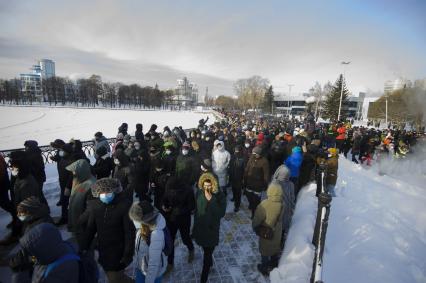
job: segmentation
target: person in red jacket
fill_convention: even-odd
[[[342,153],[343,147],[343,146],[346,136],[346,129],[344,125],[343,124],[339,124],[338,126],[337,133],[338,134],[336,138],[336,146],[338,149],[340,154],[341,151]]]

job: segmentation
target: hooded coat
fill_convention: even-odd
[[[129,197],[133,197],[133,192],[134,188],[132,186],[132,182],[134,178],[132,176],[132,171],[130,165],[129,157],[121,150],[117,150],[114,154],[114,158],[116,158],[119,160],[120,164],[115,167],[113,174],[113,178],[118,179],[120,182],[123,189]]]
[[[212,154],[212,167],[213,171],[218,177],[219,185],[220,187],[224,187],[227,185],[228,181],[228,168],[231,158],[230,154],[227,150],[226,152],[223,141],[219,141],[217,139],[214,143],[214,150]],[[222,147],[220,150],[216,148],[217,145],[221,145]]]
[[[217,246],[219,242],[220,220],[225,215],[226,209],[226,199],[222,192],[218,190],[217,183],[212,182],[212,197],[209,202],[206,198],[203,189],[197,190],[196,199],[196,211],[194,217],[194,223],[192,232],[192,236],[197,244],[203,247],[213,247]]]
[[[102,136],[95,140],[94,150],[95,154],[95,157],[97,157],[97,156],[96,152],[99,148],[104,147],[106,148],[108,153],[112,152],[108,141],[105,136]]]
[[[261,224],[267,226],[271,227],[273,230],[273,235],[272,239],[266,239],[259,237],[259,249],[261,256],[273,256],[279,254],[281,250],[281,242],[283,221],[282,220],[283,215],[282,211],[283,207],[283,193],[280,185],[276,183],[269,184],[267,191],[267,199],[263,200],[257,207],[252,222],[252,227],[255,228]]]
[[[31,140],[27,140],[24,145],[27,147],[26,153],[27,151],[28,161],[30,165],[31,171],[31,172],[39,185],[42,187],[42,185],[46,180],[45,168],[44,163],[43,157],[36,141]]]
[[[168,221],[174,222],[178,218],[185,215],[190,216],[191,212],[195,209],[195,200],[193,191],[191,187],[184,182],[180,182],[176,177],[171,177],[168,181],[166,187],[165,193],[163,197],[163,205],[167,208],[171,210],[165,214]]]
[[[50,272],[46,278],[42,279],[43,276],[48,264],[52,263],[56,260],[66,255],[74,252],[70,244],[65,243],[62,239],[59,230],[53,225],[49,223],[41,223],[30,229],[20,240],[20,245],[29,255],[34,256],[37,260],[34,266],[34,269],[32,277],[32,283],[37,283],[41,282],[46,283],[54,283],[58,282],[69,283],[77,283],[79,280],[79,263],[74,260],[68,260],[59,265]]]
[[[290,177],[294,177],[295,178],[299,177],[300,172],[300,168],[303,160],[303,155],[300,147],[294,147],[292,150],[292,154],[286,159],[285,164],[290,170]]]
[[[294,212],[295,206],[295,193],[294,184],[289,180],[290,176],[290,171],[285,165],[281,165],[275,172],[272,178],[272,182],[276,182],[281,186],[283,193],[283,206],[284,204],[283,213],[283,231],[288,232],[292,217]]]
[[[167,226],[164,217],[159,213],[152,228],[149,245],[141,238],[140,229],[138,230],[136,235],[135,254],[135,268],[141,270],[145,276],[145,282],[152,282],[166,271],[168,260],[167,262],[167,257],[163,252],[165,241],[163,229]]]
[[[78,224],[79,218],[83,213],[85,211],[88,197],[91,192],[90,187],[96,182],[96,178],[92,176],[89,163],[84,159],[79,159],[66,167],[66,170],[73,172],[74,175],[70,198],[69,200],[68,217],[68,230],[74,233],[79,234],[80,230]]]

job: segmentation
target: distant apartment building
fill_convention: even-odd
[[[394,80],[389,80],[384,83],[384,94],[387,95],[393,92],[394,91],[401,89],[408,88],[412,87],[412,83],[410,80],[402,78],[398,78]]]
[[[172,99],[172,104],[176,105],[185,106],[193,106],[197,104],[198,102],[198,86],[194,83],[189,81],[188,78],[184,77],[185,78],[179,79],[177,81],[177,85],[174,91],[176,93],[175,94]]]
[[[20,74],[21,88],[22,95],[29,100],[34,100],[43,101],[43,95],[42,86],[43,80],[50,78],[55,76],[55,64],[52,60],[46,59],[38,60],[38,64],[32,66],[29,73]]]

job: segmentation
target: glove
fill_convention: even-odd
[[[121,260],[120,259],[120,263],[124,265],[126,267],[132,263],[133,259],[133,257],[131,256],[123,256]]]
[[[16,255],[9,260],[9,267],[15,272],[23,271],[30,268],[31,267],[31,263],[29,261],[28,257],[23,250],[20,250]]]

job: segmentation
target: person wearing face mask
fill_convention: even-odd
[[[194,216],[194,223],[192,232],[192,236],[195,241],[203,250],[203,264],[200,282],[203,283],[207,282],[209,272],[213,262],[212,259],[212,255],[215,248],[219,242],[220,220],[225,215],[226,209],[226,199],[222,192],[219,190],[218,185],[214,177],[205,173],[204,178],[200,178],[198,185],[200,189],[197,191],[196,198],[196,210]]]
[[[79,219],[80,215],[84,213],[89,195],[91,186],[95,183],[96,179],[91,173],[90,166],[88,162],[84,159],[79,159],[66,167],[67,171],[72,172],[73,177],[72,188],[70,194],[68,212],[68,223],[67,227],[70,232],[72,232],[74,237],[79,241],[82,231],[81,227],[78,224]]]
[[[224,192],[225,196],[227,195],[226,187],[228,184],[228,168],[231,158],[230,154],[229,152],[225,150],[224,142],[222,141],[216,140],[214,143],[214,150],[211,157],[212,161],[212,165],[213,171],[218,177],[219,185],[220,189]]]
[[[150,173],[152,172],[152,163],[150,159],[145,152],[141,152],[137,157],[131,168],[130,173],[130,183],[127,187],[128,192],[135,192],[139,199],[140,200],[146,200],[151,201],[149,194],[148,196],[149,190]]]
[[[247,199],[249,203],[249,208],[252,212],[252,218],[253,218],[255,210],[261,199],[261,193],[266,190],[267,186],[269,182],[270,178],[269,164],[266,158],[262,156],[262,149],[260,146],[256,146],[253,150],[252,154],[245,168],[243,183],[243,185],[245,188],[245,192]]]
[[[73,182],[73,177],[72,173],[65,168],[75,161],[73,153],[72,144],[64,144],[59,152],[60,158],[58,162],[58,173],[60,189],[61,189],[59,202],[60,203],[56,204],[61,206],[61,216],[60,220],[55,224],[58,225],[66,224],[68,220],[68,212],[69,198]]]
[[[181,152],[177,158],[176,163],[175,175],[179,178],[185,180],[189,186],[195,183],[197,168],[195,168],[195,165],[192,157],[190,154],[190,144],[186,142],[185,142],[182,147]]]
[[[176,166],[176,159],[175,148],[171,145],[167,145],[165,142],[165,150],[163,154],[162,160],[164,161],[164,171],[170,175],[174,174]]]
[[[39,185],[34,177],[31,172],[31,167],[30,169],[27,153],[23,151],[15,151],[10,154],[11,173],[14,180],[13,189],[14,194],[13,203],[13,207],[15,214],[19,203],[28,198],[33,196],[42,199],[42,195],[40,194]],[[12,222],[12,232],[0,241],[0,245],[8,245],[16,242],[22,230],[22,222],[18,220]],[[45,201],[44,197],[42,202],[47,204],[46,199]]]
[[[134,202],[130,209],[129,215],[132,220],[137,231],[135,246],[135,258],[134,265],[135,283],[140,283],[144,282],[151,283],[157,283],[161,282],[163,274],[166,272],[167,264],[166,245],[167,237],[166,239],[167,231],[166,222],[162,214],[148,202],[144,201],[142,202]]]
[[[52,219],[49,215],[49,211],[46,205],[41,203],[38,198],[34,197],[29,197],[24,200],[18,204],[17,211],[18,217],[23,224],[23,236],[32,228],[37,225],[41,223],[53,223]],[[31,273],[33,264],[30,259],[25,250],[21,248],[18,252],[13,255],[9,260],[9,266],[12,270],[12,282],[30,282],[31,278]]]
[[[135,228],[128,214],[132,201],[125,195],[118,179],[104,178],[96,181],[92,188],[92,193],[100,197],[90,206],[88,222],[81,241],[80,250],[85,251],[89,250],[92,242],[96,234],[97,248],[99,255],[98,261],[104,270],[109,283],[135,282],[124,273],[125,268],[132,262],[134,252],[135,232]]]
[[[132,173],[132,168],[130,164],[130,160],[128,156],[125,154],[123,150],[117,150],[113,155],[115,167],[112,176],[120,181],[122,187],[129,199],[133,199],[134,188],[132,185],[133,178]]]

